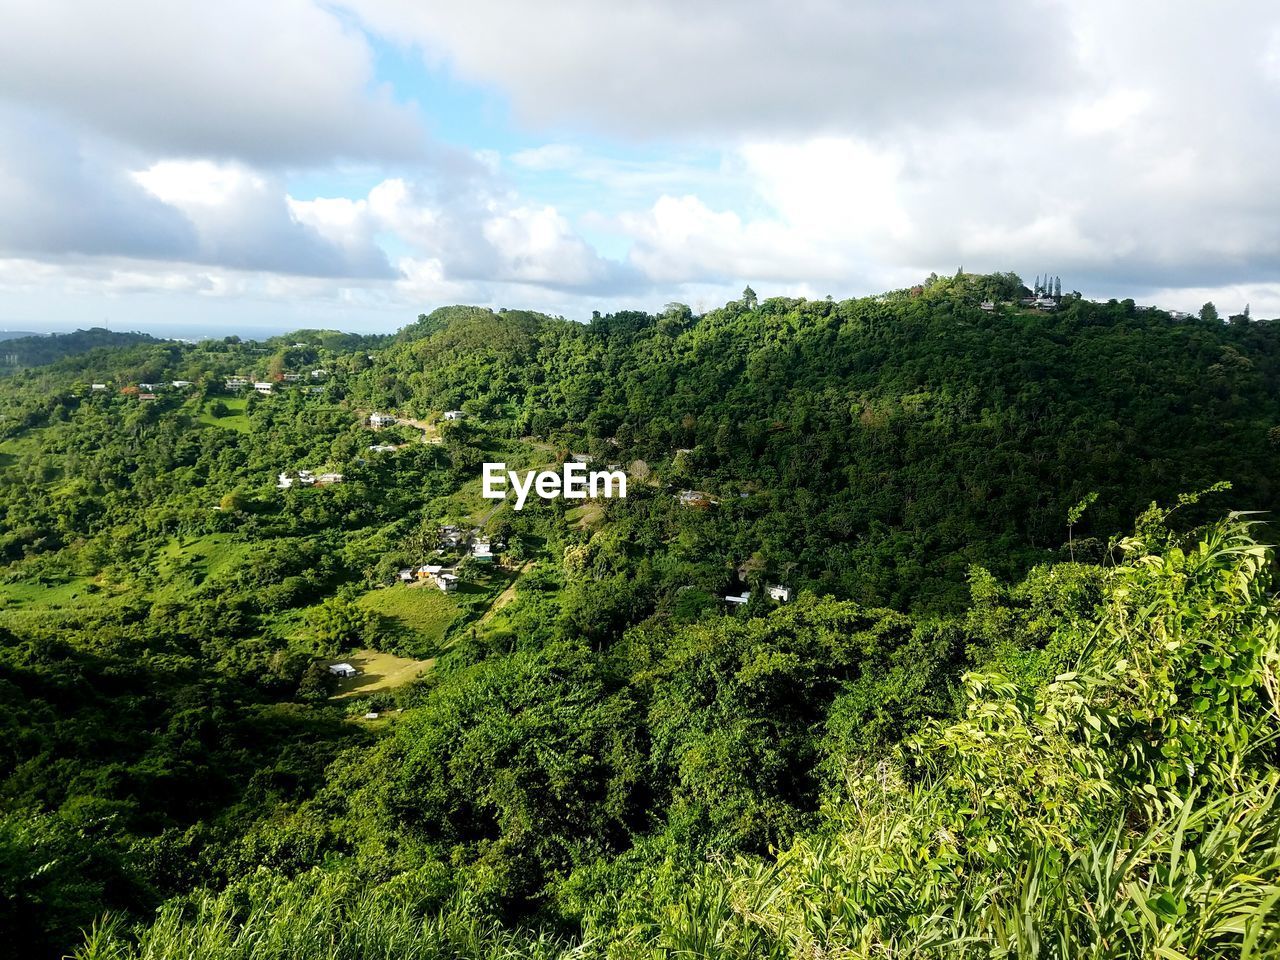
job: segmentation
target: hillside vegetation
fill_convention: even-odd
[[[1258,519],[1280,498],[1280,327],[1240,316],[1224,323],[1066,296],[1052,311],[1023,309],[1017,277],[957,275],[879,297],[839,302],[744,298],[698,317],[683,305],[578,323],[517,311],[446,307],[383,339],[305,330],[276,340],[136,343],[59,359],[0,380],[0,957],[100,958],[757,957],[1247,957],[1280,951],[1280,818],[1275,805],[1280,643],[1269,528]],[[592,503],[532,500],[521,512],[479,497],[480,464],[557,465],[575,454],[629,471],[628,497]],[[456,571],[457,588],[439,590],[420,565]],[[225,384],[232,375],[275,384],[268,395]],[[327,668],[347,659],[369,670],[340,682]],[[472,554],[469,543],[493,543],[496,560]],[[299,470],[341,479],[303,485]],[[371,429],[378,410],[403,422]]]

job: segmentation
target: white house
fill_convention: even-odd
[[[288,489],[296,484],[304,486],[309,486],[317,484],[334,483],[341,482],[343,478],[342,474],[331,473],[316,475],[310,470],[298,470],[295,477],[286,472],[281,472],[278,476],[277,488],[282,489]]]
[[[393,452],[398,449],[395,445],[387,444],[377,444],[368,446],[368,451],[379,453]]]
[[[263,395],[268,395],[272,393],[273,389],[273,383],[261,381],[259,382],[254,382],[253,385],[254,390]]]
[[[412,582],[415,578],[415,572],[413,568],[405,568],[398,571],[397,577],[402,582]]]
[[[328,373],[327,369],[321,368],[311,370],[310,375],[313,379],[322,379],[327,377]]]
[[[238,390],[249,386],[250,382],[247,378],[240,376],[231,376],[225,379],[225,385],[228,390]]]
[[[107,385],[104,383],[92,383],[91,386],[91,391],[98,392],[102,392],[107,390]]]
[[[741,605],[747,603],[751,596],[750,591],[745,591],[739,595],[726,595],[723,600],[729,604],[735,606]]]
[[[570,459],[573,462],[585,465],[590,464],[594,459],[591,455],[585,454],[571,454]]]
[[[157,385],[150,383],[139,383],[137,385],[139,390],[146,393],[154,393],[157,389]]]
[[[328,668],[330,673],[337,676],[346,678],[355,676],[358,672],[351,664],[343,662],[331,665]]]
[[[443,419],[447,421],[457,421],[462,420],[465,416],[465,412],[458,410],[453,410],[447,411],[443,414]]]
[[[382,414],[376,412],[370,415],[369,420],[370,425],[375,428],[379,428],[396,425],[397,421],[395,417],[388,414]]]
[[[790,601],[791,596],[791,591],[787,586],[771,584],[766,586],[769,597],[774,600],[785,603]]]
[[[981,310],[988,312],[992,312],[995,310],[996,306],[995,302],[990,300],[984,300],[979,305]]]
[[[678,501],[682,506],[691,507],[699,507],[714,506],[719,503],[706,492],[694,490],[682,490],[678,496]]]
[[[186,389],[193,386],[193,382],[186,380],[173,380],[171,383],[172,387],[179,389]]]
[[[492,561],[494,557],[491,544],[489,540],[483,538],[479,538],[473,543],[472,548],[471,555],[474,560],[483,561]]]
[[[295,383],[302,379],[302,375],[298,373],[284,373],[282,376],[283,381],[287,383]]]
[[[425,581],[434,579],[441,573],[443,569],[442,565],[434,565],[421,565],[416,570],[416,575],[419,580]]]
[[[450,573],[441,573],[435,577],[435,581],[440,590],[444,592],[452,592],[456,591],[458,584],[458,577]]]

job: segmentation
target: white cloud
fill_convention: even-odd
[[[164,203],[187,209],[215,208],[234,201],[237,195],[247,190],[259,193],[267,186],[264,178],[238,164],[218,164],[211,161],[180,161],[168,160],[156,163],[146,169],[132,172],[133,179],[151,194]]]
[[[530,125],[585,126],[624,137],[674,135],[697,139],[838,128],[864,131],[946,121],[952,104],[963,97],[970,114],[998,118],[1071,77],[1071,50],[1061,42],[1069,21],[1063,5],[1006,0],[964,7],[962,16],[945,0],[908,6],[889,0],[838,3],[827,0],[741,0],[732,4],[660,0],[628,5],[562,0],[531,4],[510,0],[457,4],[421,3],[414,0],[343,0],[366,25],[388,37],[418,43],[431,61],[447,63],[467,80],[501,89]]]
[[[159,200],[180,211],[196,229],[196,248],[185,257],[200,263],[287,274],[341,277],[389,278],[394,274],[384,254],[368,235],[358,237],[333,229],[335,212],[344,210],[348,201],[291,203],[280,182],[235,163],[164,160],[132,175],[136,181]]]
[[[373,55],[363,34],[318,3],[307,0],[222,0],[204,5],[163,0],[122,0],[108,4],[53,0],[0,0],[0,96],[51,112],[106,137],[165,157],[239,159],[255,162],[326,163],[337,157],[407,160],[423,157],[427,143],[414,111],[394,101],[388,89],[375,86]]]
[[[1067,116],[1067,128],[1072,134],[1093,135],[1114,131],[1135,120],[1153,99],[1148,91],[1137,89],[1115,89],[1092,101],[1078,103],[1070,107]]]
[[[868,293],[954,267],[1054,272],[1086,293],[1171,297],[1170,303],[1241,296],[1266,313],[1280,281],[1280,125],[1280,14],[1260,0],[1115,4],[1104,0],[1004,0],[961,11],[938,0],[906,7],[886,0],[746,0],[733,6],[662,1],[621,8],[574,0],[427,5],[409,0],[300,0],[196,6],[135,0],[108,7],[0,1],[0,257],[0,290],[67,289],[214,299],[425,307],[441,299],[536,307],[583,316],[596,306],[717,303],[749,281],[765,292]],[[524,129],[500,131],[497,142],[543,135],[547,143],[499,154],[492,143],[431,144],[404,93],[379,86],[374,47],[361,28],[421,50],[429,61],[508,100]],[[327,190],[328,175],[355,163],[371,189]]]

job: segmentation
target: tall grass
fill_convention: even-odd
[[[443,960],[447,958],[506,958],[532,960],[573,957],[576,952],[549,935],[507,930],[462,900],[424,915],[411,895],[398,899],[374,892],[361,892],[355,882],[342,874],[315,872],[292,881],[242,885],[220,894],[207,893],[163,906],[152,924],[142,927],[134,937],[117,922],[107,920],[90,931],[75,960],[389,960]]]

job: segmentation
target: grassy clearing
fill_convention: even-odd
[[[23,458],[41,454],[41,440],[32,432],[28,432],[18,436],[9,438],[0,442],[0,468],[11,466],[19,463]]]
[[[582,530],[597,524],[604,518],[604,508],[599,502],[589,501],[583,505],[566,511],[565,520],[575,529]]]
[[[199,422],[206,425],[222,427],[244,433],[248,433],[251,428],[246,412],[248,402],[246,397],[221,398],[222,403],[228,411],[227,415],[223,417],[218,417],[213,414],[213,405],[218,401],[211,401],[202,408],[199,418]]]
[[[334,699],[371,695],[392,690],[410,682],[434,665],[434,659],[417,660],[368,649],[358,649],[333,662],[348,662],[359,671],[355,677],[339,679],[338,689]]]
[[[496,597],[492,604],[477,623],[481,625],[486,624],[503,608],[515,600],[517,596],[517,586],[520,579],[534,566],[536,561],[530,560],[524,563],[516,572],[508,586]]]
[[[253,545],[235,539],[228,533],[217,533],[194,537],[172,539],[157,552],[154,561],[156,596],[180,594],[212,577],[222,574],[241,564]]]
[[[359,598],[359,605],[384,617],[396,632],[401,633],[415,648],[434,647],[441,643],[450,627],[465,613],[452,595],[445,594],[430,584],[409,586],[397,584],[372,591]]]
[[[0,610],[15,607],[34,607],[50,609],[66,608],[112,596],[111,592],[102,589],[89,578],[81,577],[62,579],[40,579],[0,584]]]

